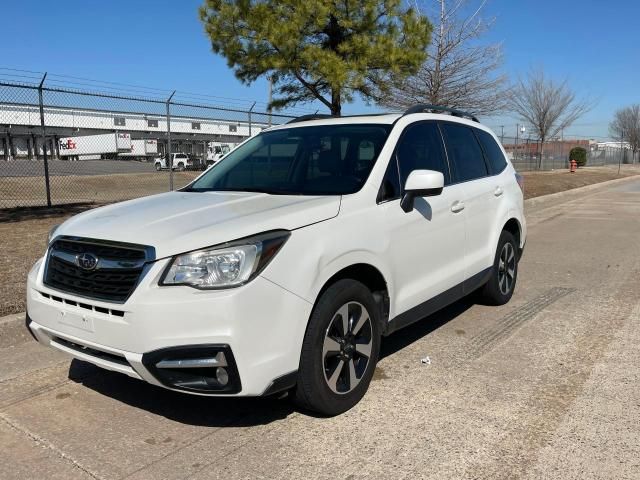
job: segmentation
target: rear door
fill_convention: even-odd
[[[495,219],[497,211],[493,205],[495,185],[481,147],[473,128],[461,123],[441,122],[441,126],[448,156],[453,172],[453,180],[456,185],[464,185],[465,192],[466,230],[465,254],[466,268],[465,280],[492,266],[495,247],[492,244],[496,220]]]

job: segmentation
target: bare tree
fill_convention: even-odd
[[[554,137],[574,123],[580,117],[593,108],[594,102],[586,98],[578,99],[575,93],[570,88],[566,79],[559,83],[546,76],[542,68],[530,71],[525,79],[520,78],[516,85],[510,98],[510,109],[531,126],[532,130],[538,137],[541,142],[539,168],[543,168],[543,162],[544,142],[550,138]]]
[[[615,112],[613,121],[610,123],[609,128],[611,135],[615,138],[619,138],[629,143],[632,150],[634,159],[640,147],[640,104],[636,104],[623,108]]]
[[[507,104],[508,92],[507,77],[499,72],[503,59],[501,44],[482,45],[477,42],[492,26],[494,19],[481,17],[487,0],[482,0],[476,7],[470,7],[468,0],[453,0],[449,3],[444,0],[427,0],[427,5],[423,5],[423,9],[430,10],[434,13],[428,16],[435,18],[432,42],[427,51],[427,58],[417,74],[401,80],[396,83],[390,94],[383,97],[381,103],[388,107],[400,109],[419,103],[425,103],[467,110],[477,115],[489,115],[504,111]]]

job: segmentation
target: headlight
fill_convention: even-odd
[[[60,226],[60,224],[56,224],[58,225],[54,225],[50,230],[48,234],[48,238],[47,245],[49,245],[53,239],[55,235],[55,233]]]
[[[160,285],[185,285],[201,289],[215,289],[239,286],[248,282],[258,275],[275,255],[286,241],[290,234],[287,230],[274,231],[228,243],[175,256],[161,278]]]

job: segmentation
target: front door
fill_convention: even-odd
[[[437,123],[431,120],[409,124],[400,137],[394,157],[390,161],[386,180],[393,191],[392,183],[396,184],[397,196],[378,205],[383,211],[389,242],[388,253],[392,263],[395,296],[394,314],[398,315],[429,300],[453,287],[461,284],[464,280],[465,266],[464,252],[465,230],[464,185],[451,185],[451,175]],[[445,178],[445,187],[440,195],[416,198],[413,211],[406,213],[401,209],[399,199],[404,184],[411,171],[419,169],[441,171]]]

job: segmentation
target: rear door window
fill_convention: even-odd
[[[493,136],[486,132],[475,128],[474,130],[483,149],[487,160],[491,169],[491,173],[494,175],[503,171],[507,165],[507,162],[502,151]]]
[[[442,129],[449,161],[454,172],[454,178],[455,182],[464,182],[488,176],[488,169],[484,159],[483,152],[474,133],[471,128],[461,124],[442,122]]]

